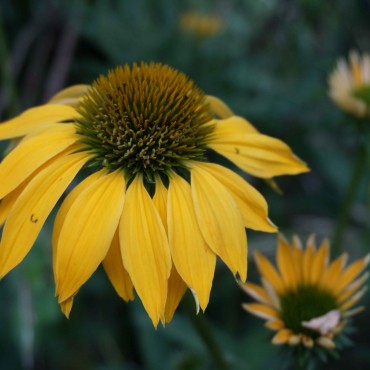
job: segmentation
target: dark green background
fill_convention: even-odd
[[[304,239],[313,231],[320,239],[331,237],[351,171],[358,140],[354,120],[333,105],[327,95],[327,78],[338,57],[347,55],[352,48],[370,52],[370,1],[366,0],[220,0],[176,1],[172,0],[92,1],[0,0],[0,119],[4,120],[31,106],[45,102],[54,92],[74,83],[89,83],[100,74],[117,65],[142,60],[166,63],[185,72],[207,93],[224,99],[237,114],[246,117],[262,132],[283,139],[312,169],[312,173],[291,177],[287,176],[276,179],[284,194],[278,196],[262,180],[251,179],[252,183],[263,193],[269,202],[271,218],[289,238],[294,232]],[[104,370],[217,369],[215,364],[195,331],[182,303],[170,326],[154,330],[139,300],[128,304],[118,298],[100,268],[77,295],[70,321],[61,314],[55,298],[51,266],[50,223],[44,229],[32,251],[22,264],[0,281],[0,369],[72,369]],[[244,312],[240,303],[250,300],[238,288],[231,274],[221,262],[217,269],[210,302],[205,314],[208,325],[234,370],[287,369],[286,358],[281,349],[270,344],[271,333],[264,329],[262,321]],[[344,249],[350,253],[351,259],[359,258],[370,250],[369,213],[369,171],[366,173],[351,211],[349,224],[345,234]],[[339,361],[331,360],[321,368],[361,370],[370,368],[369,312],[365,311],[355,319],[354,345],[343,352]],[[223,31],[208,38],[179,30],[179,19],[184,12],[190,10],[223,18]],[[257,248],[272,257],[276,244],[276,235],[248,232],[250,253]],[[255,267],[250,257],[249,280],[257,281]],[[370,306],[369,296],[362,301]]]

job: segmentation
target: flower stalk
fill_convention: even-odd
[[[223,353],[214,336],[211,331],[211,329],[204,316],[200,314],[194,316],[194,304],[191,299],[190,295],[186,295],[183,300],[186,313],[192,324],[195,330],[201,339],[207,350],[214,361],[215,366],[220,370],[230,370],[229,364],[225,358]]]
[[[350,217],[350,213],[355,199],[358,192],[361,181],[366,172],[369,153],[368,154],[367,132],[365,132],[364,125],[359,125],[359,136],[357,152],[356,153],[349,183],[347,188],[335,227],[333,235],[332,249],[332,253],[335,257],[340,254],[342,247],[343,237]]]

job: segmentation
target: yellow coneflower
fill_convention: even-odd
[[[220,32],[224,28],[224,23],[221,18],[215,15],[201,14],[193,11],[189,11],[182,14],[179,21],[179,28],[184,31],[191,32],[195,34],[200,37],[212,36]]]
[[[249,282],[240,285],[244,291],[258,302],[242,304],[245,310],[261,318],[267,320],[266,327],[277,332],[272,339],[272,344],[285,344],[292,346],[302,345],[308,348],[318,345],[327,349],[335,348],[335,337],[345,328],[348,318],[360,312],[364,307],[352,308],[362,297],[367,289],[363,285],[368,276],[368,272],[362,273],[370,261],[370,255],[356,261],[346,267],[347,256],[345,253],[329,264],[329,243],[326,239],[316,250],[315,239],[312,235],[308,240],[306,250],[302,248],[300,240],[296,237],[290,245],[282,236],[279,240],[276,254],[277,270],[262,254],[255,252],[255,259],[257,268],[261,276],[262,286]]]
[[[370,55],[366,53],[361,56],[358,52],[352,51],[349,56],[349,62],[347,62],[343,59],[338,60],[336,67],[329,77],[329,94],[333,101],[342,109],[360,118],[367,117],[370,115]]]
[[[169,322],[186,288],[190,288],[203,311],[208,303],[217,255],[221,258],[234,274],[245,280],[247,268],[247,242],[244,227],[273,233],[276,227],[269,221],[266,201],[261,194],[234,172],[208,160],[210,151],[217,151],[248,173],[264,178],[285,174],[295,174],[307,171],[306,165],[294,156],[288,146],[279,140],[261,134],[246,120],[236,116],[217,98],[207,96],[184,74],[164,65],[142,63],[120,67],[97,79],[91,86],[80,85],[65,90],[55,96],[48,104],[33,108],[0,125],[0,139],[23,138],[0,164],[0,222],[4,224],[0,248],[0,274],[1,278],[22,261],[33,245],[48,215],[81,169],[85,177],[65,198],[56,216],[52,238],[54,272],[58,299],[64,313],[69,316],[74,296],[101,263],[118,294],[126,301],[132,299],[134,287],[153,323]]]

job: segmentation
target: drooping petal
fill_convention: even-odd
[[[89,88],[89,85],[85,85],[81,84],[79,85],[75,85],[62,90],[56,94],[49,100],[49,104],[62,104],[66,105],[73,106],[77,105],[80,101],[83,95],[86,94]]]
[[[113,238],[111,245],[105,258],[103,261],[103,265],[104,269],[108,276],[114,288],[119,296],[127,302],[134,299],[133,284],[130,277],[123,264],[121,253],[119,237],[118,230],[117,230]]]
[[[62,302],[60,302],[60,307],[62,312],[67,318],[68,319],[70,315],[70,313],[72,309],[74,297],[71,297]]]
[[[18,186],[39,167],[48,160],[76,142],[77,138],[74,126],[70,124],[55,124],[50,128],[37,130],[37,135],[31,135],[22,140],[3,160],[0,165],[0,178],[5,180],[0,182],[0,198],[4,197]]]
[[[171,321],[176,309],[178,306],[187,288],[185,283],[178,273],[174,265],[172,267],[170,276],[168,280],[168,284],[167,299],[165,309],[165,323],[169,323]],[[162,181],[158,177],[156,180],[156,187],[155,194],[153,198],[154,204],[158,211],[166,231],[167,233],[167,200],[168,192]]]
[[[73,151],[69,148],[53,157],[53,158],[46,162],[42,165],[17,187],[3,198],[0,203],[0,226],[2,226],[15,202],[26,187],[35,176],[50,165],[54,161],[58,158],[62,157]]]
[[[253,314],[254,315],[266,320],[272,320],[279,319],[279,314],[274,308],[258,303],[251,303],[247,304],[242,304],[242,307],[247,311]]]
[[[10,211],[16,200],[17,200],[21,193],[24,189],[28,182],[24,182],[7,195],[1,200],[0,207],[0,227],[3,225]]]
[[[80,192],[65,217],[60,233],[56,250],[56,292],[60,303],[74,295],[93,273],[105,257],[111,244],[115,232],[117,228],[122,211],[124,199],[125,183],[123,174],[119,171],[107,174],[102,170],[102,175],[93,183],[87,182],[88,187],[80,186]]]
[[[88,177],[82,182],[77,185],[68,195],[64,200],[59,209],[54,222],[52,236],[52,245],[53,265],[53,269],[55,282],[59,281],[57,274],[56,261],[58,241],[59,240],[60,232],[64,223],[67,214],[77,198],[83,190],[87,188],[91,185],[95,183],[97,179],[101,177],[104,174],[100,171],[94,173]]]
[[[205,99],[206,101],[209,105],[212,112],[219,117],[225,119],[223,118],[228,118],[234,116],[234,114],[231,110],[223,101],[218,98],[214,96],[207,95]]]
[[[255,251],[254,256],[257,267],[261,275],[266,278],[275,290],[278,293],[283,291],[284,289],[283,281],[281,277],[276,270],[272,265],[269,260],[260,253]]]
[[[201,233],[196,217],[192,198],[190,185],[183,179],[179,176],[173,173],[171,176],[168,197],[168,230],[170,247],[173,261],[178,272],[187,285],[191,288],[193,293],[198,297],[201,308],[204,310],[208,303],[216,262],[216,256],[206,244]]]
[[[171,321],[176,309],[178,306],[187,288],[186,284],[176,270],[175,266],[172,266],[171,274],[168,280],[168,288],[167,299],[165,309],[165,322],[168,323]]]
[[[287,145],[280,140],[261,134],[250,134],[248,135],[234,135],[219,137],[208,144],[209,147],[227,158],[234,163],[244,171],[258,177],[265,178],[269,178],[280,175],[297,174],[309,171],[305,163],[295,156]]]
[[[135,288],[146,310],[155,327],[160,319],[164,322],[164,315],[167,293],[167,282],[171,269],[171,260],[167,236],[162,222],[160,216],[143,184],[143,180],[141,176],[136,176],[130,185],[127,191],[122,217],[120,222],[119,231],[123,263],[131,278]]]
[[[214,177],[230,192],[236,203],[242,216],[243,222],[246,228],[268,232],[276,232],[276,228],[268,217],[268,206],[266,201],[262,195],[253,187],[250,185],[241,177],[234,172],[218,164],[196,162],[197,166],[207,171]]]
[[[77,111],[71,107],[57,104],[48,104],[26,110],[26,111],[18,116],[0,124],[0,139],[3,140],[23,136],[28,134],[34,130],[47,125],[51,125],[62,121],[74,119],[80,116]]]
[[[167,224],[167,200],[168,192],[161,179],[159,177],[157,178],[156,179],[156,184],[155,193],[153,198],[153,202],[161,218],[164,227],[167,234],[168,227]]]
[[[0,248],[0,277],[2,277],[19,263],[23,260],[35,241],[47,217],[62,194],[84,164],[88,159],[87,153],[75,153],[58,158],[33,178],[21,194],[13,206],[8,216],[4,228]]]
[[[253,134],[258,134],[257,129],[248,121],[241,117],[233,116],[226,119],[216,121],[214,129],[212,133],[212,143],[223,144],[225,139],[225,138],[237,136],[241,136]]]
[[[247,242],[246,235],[241,215],[234,200],[228,191],[219,181],[206,171],[199,166],[194,165],[191,171],[191,186],[194,206],[197,219],[202,234],[206,242],[216,255],[220,256],[221,258],[235,275],[239,274],[241,280],[245,282],[247,269]]]

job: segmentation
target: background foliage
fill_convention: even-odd
[[[33,105],[42,103],[62,87],[77,83],[89,83],[100,74],[117,65],[142,60],[166,63],[187,73],[206,93],[223,98],[237,114],[246,116],[261,132],[283,139],[311,166],[311,173],[293,177],[283,177],[276,180],[285,194],[279,196],[262,181],[250,179],[269,201],[271,218],[289,238],[294,232],[304,239],[313,231],[319,239],[331,236],[347,184],[357,143],[352,120],[332,104],[327,95],[327,76],[339,56],[347,56],[350,49],[370,51],[370,0],[255,0],[149,0],[123,1],[115,0],[0,0],[0,119],[4,120]],[[37,244],[24,262],[0,282],[0,369],[80,369],[97,370],[216,369],[215,364],[194,329],[188,316],[189,306],[183,301],[172,323],[165,328],[154,330],[139,300],[127,304],[119,300],[103,273],[99,271],[80,291],[69,321],[62,316],[53,293],[49,225],[39,237]],[[209,328],[235,370],[286,369],[286,357],[281,349],[270,345],[270,333],[265,330],[261,321],[242,311],[241,303],[248,300],[238,288],[230,272],[220,263],[216,272],[210,303],[205,314]],[[370,199],[369,176],[367,172],[351,211],[349,224],[345,234],[344,248],[354,260],[370,250],[369,211]],[[370,369],[370,338],[368,329],[369,313],[365,311],[355,319],[354,345],[343,352],[339,361],[330,360],[322,369]],[[181,15],[189,11],[220,18],[223,26],[216,34],[206,35],[179,27]],[[273,257],[277,237],[249,231],[250,254],[257,249]],[[251,258],[249,264],[249,280],[256,280],[255,267]],[[190,303],[190,316],[194,316],[194,309]],[[370,308],[369,296],[363,301]],[[197,319],[204,321],[201,313]]]

